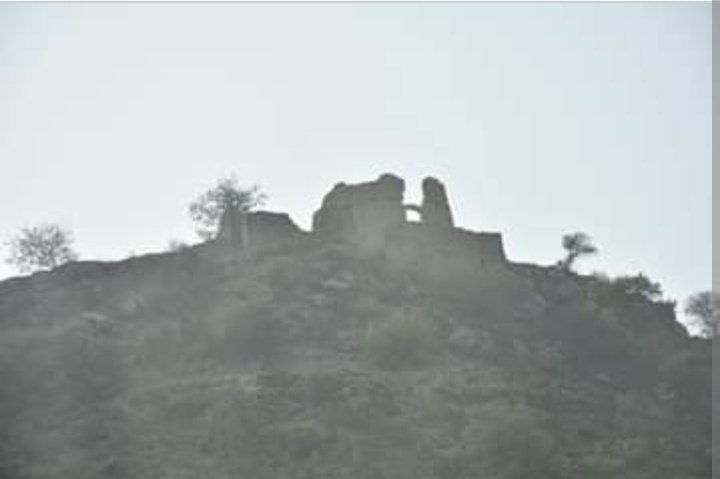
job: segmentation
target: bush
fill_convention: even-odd
[[[662,290],[660,284],[652,281],[642,273],[634,276],[621,276],[613,280],[613,285],[617,290],[621,291],[627,295],[635,297],[638,296],[650,301],[655,301],[660,299],[662,295]]]
[[[365,333],[361,336],[359,345],[362,353],[379,367],[390,369],[398,369],[420,365],[428,359],[434,348],[433,334],[428,324],[419,319],[400,314],[390,318],[379,324],[370,324]]]
[[[694,324],[699,330],[703,336],[710,338],[717,338],[720,334],[720,294],[712,291],[704,291],[691,296],[687,301],[685,309],[685,313],[692,318]]]
[[[502,272],[497,272],[492,274],[482,273],[460,274],[435,284],[430,285],[427,296],[427,307],[434,309],[441,304],[452,316],[462,319],[465,325],[473,327],[482,325],[483,327],[501,329],[516,318],[521,307],[533,293],[529,282],[515,274]]]
[[[167,251],[177,253],[175,252],[180,252],[188,250],[191,246],[187,243],[176,239],[172,239],[168,242]]]
[[[524,405],[493,402],[481,407],[476,417],[469,422],[462,432],[459,447],[459,455],[464,459],[465,469],[482,474],[481,467],[485,472],[489,466],[492,473],[502,478],[553,477],[553,459],[554,442],[551,436],[544,431],[536,412]]]
[[[607,454],[595,453],[589,453],[579,458],[574,465],[573,470],[573,477],[581,477],[584,479],[609,479],[623,476],[622,475],[625,464],[624,461],[616,457]]]
[[[307,459],[315,453],[322,449],[330,440],[330,435],[324,425],[314,419],[296,419],[287,422],[279,426],[277,431],[287,452],[292,459],[299,460],[303,460]]]
[[[261,303],[254,303],[248,305],[239,311],[239,314],[232,314],[225,319],[225,328],[219,352],[227,360],[253,361],[270,362],[281,359],[287,351],[288,324],[275,311],[271,306]]]
[[[638,362],[639,353],[630,329],[625,327],[620,322],[626,319],[611,310],[600,310],[578,297],[562,302],[557,302],[547,311],[542,334],[556,343],[567,367],[567,371],[586,376],[601,373],[608,374],[615,379],[625,378],[625,380],[639,381],[647,371],[641,368]]]

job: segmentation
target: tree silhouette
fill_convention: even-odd
[[[562,239],[562,245],[566,252],[566,256],[559,263],[559,267],[566,271],[571,271],[578,258],[590,255],[597,253],[597,248],[593,245],[590,237],[586,233],[580,232],[564,235]]]
[[[200,237],[206,240],[213,238],[217,233],[220,219],[226,209],[235,209],[246,212],[265,203],[267,196],[255,185],[245,189],[239,185],[237,176],[233,174],[218,181],[217,185],[206,191],[190,204],[189,213],[192,219],[198,226],[196,231]]]
[[[685,313],[694,319],[696,324],[699,328],[704,337],[713,338],[720,337],[720,295],[712,291],[704,291],[692,295],[688,300],[685,307]]]
[[[56,224],[46,224],[28,228],[23,228],[7,242],[10,248],[10,255],[7,262],[17,267],[20,272],[27,272],[43,269],[52,269],[64,263],[78,259],[78,255],[72,248],[73,239],[69,231]]]

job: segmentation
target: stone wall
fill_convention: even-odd
[[[217,239],[228,245],[234,250],[243,252],[247,251],[249,239],[248,234],[247,213],[236,208],[226,208],[221,216]]]
[[[403,206],[404,181],[396,175],[384,174],[375,181],[351,185],[339,183],[325,196],[321,207],[313,216],[313,232],[325,238],[347,241],[368,250],[377,250],[384,245],[388,234],[402,225],[406,221]]]
[[[246,254],[262,251],[286,241],[290,241],[305,234],[292,220],[288,214],[265,211],[242,212],[238,210],[227,210],[222,217],[218,237],[219,242],[228,247],[233,254],[241,253]]]
[[[391,235],[382,253],[388,264],[398,268],[408,268],[420,270],[427,274],[438,276],[455,276],[480,271],[491,273],[506,269],[507,262],[503,248],[502,239],[500,233],[472,232],[457,228],[441,233],[428,229],[424,224],[408,223]]]
[[[451,210],[444,185],[439,180],[429,177],[424,179],[422,185],[423,195],[423,199],[420,211],[422,222],[427,228],[435,230],[452,230],[454,226]]]
[[[313,233],[321,238],[351,243],[370,251],[381,252],[387,255],[390,261],[398,263],[421,263],[431,267],[454,264],[459,268],[487,268],[506,264],[500,233],[477,233],[456,228],[445,187],[439,180],[431,177],[425,178],[422,183],[423,197],[421,205],[403,204],[404,181],[395,175],[384,174],[375,181],[351,185],[339,183],[326,195],[320,208],[313,217]],[[417,223],[405,221],[406,210],[420,213],[421,221]]]
[[[248,236],[248,242],[251,251],[257,251],[282,243],[294,240],[307,234],[298,227],[286,213],[281,213],[265,211],[255,211],[247,214]]]

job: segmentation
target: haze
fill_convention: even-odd
[[[371,180],[386,171],[406,178],[409,201],[418,199],[420,178],[433,174],[446,184],[458,225],[475,230],[502,232],[510,260],[548,264],[563,256],[559,238],[567,232],[584,231],[591,235],[601,254],[582,263],[581,271],[601,270],[613,275],[643,273],[662,284],[667,296],[683,301],[690,293],[711,287],[711,171],[711,3],[420,4],[224,4],[0,4],[0,237],[42,221],[58,221],[73,231],[81,258],[107,260],[166,249],[169,239],[196,241],[187,212],[188,203],[222,176],[234,171],[246,185],[257,184],[271,197],[266,209],[287,212],[305,229],[322,198],[335,183]],[[0,265],[0,278],[16,274],[7,264]]]

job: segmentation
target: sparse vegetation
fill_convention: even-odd
[[[168,243],[167,249],[171,252],[180,252],[186,250],[190,248],[190,245],[187,243],[179,240],[173,239],[171,239]]]
[[[660,299],[662,295],[660,284],[652,281],[646,276],[642,274],[640,274],[633,276],[623,276],[616,278],[613,282],[615,287],[621,290],[628,295],[638,295],[648,300],[653,301]]]
[[[607,452],[598,451],[587,453],[577,459],[576,463],[572,465],[572,469],[573,477],[581,477],[584,479],[613,479],[622,476],[623,471],[626,467],[626,462],[615,455]]]
[[[554,470],[554,441],[540,421],[537,412],[519,403],[498,402],[484,404],[475,416],[464,428],[461,435],[459,457],[463,460],[466,476],[477,474],[503,478],[545,478],[556,477]]]
[[[301,460],[307,459],[312,455],[320,451],[330,441],[331,436],[326,427],[315,419],[294,419],[284,423],[277,428],[277,432],[284,447],[292,459]]]
[[[0,477],[84,477],[86,470],[103,477],[134,478],[171,477],[338,478],[494,479],[647,478],[701,479],[710,476],[711,340],[688,337],[676,321],[674,304],[662,298],[661,286],[643,275],[614,278],[557,273],[557,268],[517,264],[503,271],[461,271],[438,276],[394,269],[378,259],[365,259],[346,246],[318,241],[254,256],[240,268],[230,268],[212,244],[192,248],[199,254],[151,255],[113,264],[87,265],[93,281],[85,281],[82,268],[65,267],[55,274],[18,278],[0,286],[0,440]],[[714,310],[703,301],[695,311],[706,315]]]
[[[433,347],[433,336],[428,324],[421,319],[404,313],[398,313],[379,323],[371,323],[361,336],[359,342],[359,346],[364,355],[375,364],[383,368],[396,369],[421,366],[431,355]]]

